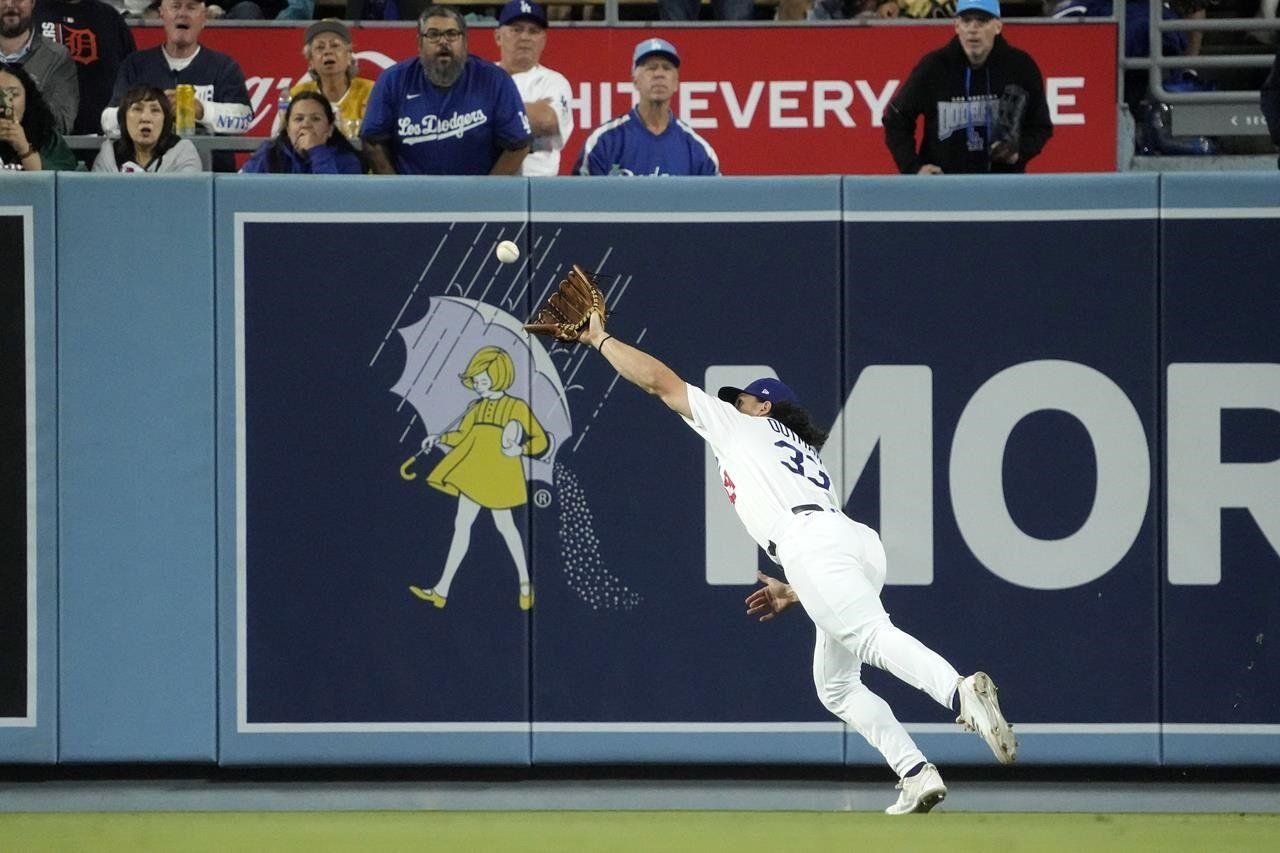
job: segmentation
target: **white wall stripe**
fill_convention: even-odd
[[[1205,208],[1165,208],[1161,210],[1161,218],[1172,220],[1201,219],[1267,219],[1280,218],[1280,206],[1274,207]]]
[[[563,211],[535,210],[530,213],[531,222],[572,223],[617,223],[640,222],[676,223],[791,222],[838,222],[841,218],[839,209],[820,210],[769,211],[637,211],[631,212]]]
[[[235,214],[235,223],[252,222],[320,223],[373,222],[526,222],[526,212],[522,209],[518,211],[456,212],[399,212],[391,211],[369,212],[348,212],[344,211],[322,212],[298,212],[242,211]]]
[[[873,211],[845,210],[842,217],[844,222],[1009,222],[1146,220],[1158,218],[1159,208],[1145,208],[1030,210],[999,210],[919,211],[887,210]]]
[[[788,722],[732,723],[694,722],[529,722],[517,721],[491,722],[458,722],[303,723],[242,723],[238,728],[241,733],[309,734],[330,733],[533,733],[582,735],[603,734],[634,734],[657,735],[690,734],[853,734],[840,723]],[[1016,725],[1019,735],[1064,735],[1081,737],[1174,734],[1179,735],[1280,736],[1280,725],[1117,723],[1086,724],[1044,723]],[[951,735],[968,738],[972,736],[950,723],[906,723],[905,727],[910,733]]]

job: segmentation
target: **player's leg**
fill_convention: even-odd
[[[441,578],[433,588],[423,589],[414,586],[410,587],[411,592],[416,596],[442,609],[445,605],[452,582],[461,562],[469,548],[472,526],[481,508],[479,504],[462,494],[459,494],[453,534]]]
[[[938,772],[926,759],[886,702],[862,683],[860,673],[862,664],[844,646],[818,627],[813,662],[813,677],[818,694],[825,707],[861,734],[884,758],[900,779],[898,787],[903,791],[898,800],[886,810],[891,814],[926,813],[946,796],[946,788]]]
[[[939,704],[951,709],[960,675],[946,660],[918,640],[892,624],[879,599],[879,590],[884,574],[877,576],[877,567],[867,559],[866,543],[856,541],[842,524],[806,524],[800,535],[794,535],[778,545],[778,556],[801,603],[814,622],[859,660],[885,670],[933,697]]]
[[[952,665],[920,641],[893,625],[878,596],[886,574],[883,548],[874,532],[862,525],[819,516],[778,546],[778,555],[786,570],[788,580],[811,618],[858,659],[882,669],[925,692],[951,711],[959,693],[960,715],[957,721],[981,735],[1001,763],[1015,761],[1017,744],[1010,725],[1002,716],[990,678],[980,672],[962,680]]]
[[[492,511],[495,526],[502,537],[516,566],[520,587],[518,603],[522,610],[531,609],[533,602],[533,592],[529,576],[523,541],[510,509],[496,509]]]

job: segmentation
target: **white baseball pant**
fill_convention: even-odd
[[[813,664],[814,683],[822,703],[875,747],[900,777],[925,758],[885,701],[861,683],[860,672],[863,662],[887,671],[951,709],[959,674],[944,658],[892,624],[879,598],[886,576],[886,556],[877,532],[839,512],[810,512],[796,516],[776,537],[776,554],[799,601],[818,628]]]

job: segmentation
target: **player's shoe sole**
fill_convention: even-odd
[[[988,745],[999,762],[1003,764],[1012,764],[1017,758],[1017,744],[1012,725],[1007,722],[1001,711],[997,697],[997,689],[988,675],[983,672],[977,672],[960,681],[957,690],[960,700],[960,713],[956,721],[968,730],[977,732]]]
[[[902,793],[896,803],[885,809],[886,813],[892,815],[917,814],[929,812],[945,799],[947,790],[936,768],[930,764],[925,766],[917,776],[904,779],[899,784]]]

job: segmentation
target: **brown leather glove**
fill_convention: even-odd
[[[537,334],[549,336],[565,342],[577,342],[593,311],[598,312],[602,320],[607,317],[607,310],[602,293],[596,283],[595,276],[574,263],[567,277],[562,280],[543,306],[539,308],[530,322],[524,325],[524,330]]]

